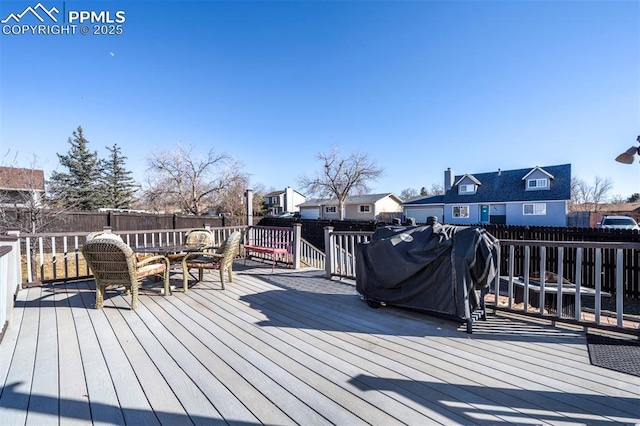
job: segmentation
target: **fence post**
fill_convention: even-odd
[[[253,203],[252,198],[253,200],[252,190],[248,188],[245,192],[246,202],[247,222],[247,226],[252,226],[253,224]]]
[[[301,249],[301,237],[302,229],[301,231],[302,225],[299,223],[294,223],[293,226],[293,269],[300,269]]]
[[[325,269],[327,278],[331,279],[332,275],[333,265],[333,256],[332,241],[333,237],[332,233],[334,228],[330,226],[324,227],[325,255]]]

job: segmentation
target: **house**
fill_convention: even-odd
[[[487,173],[455,175],[451,169],[445,171],[444,184],[445,192],[443,196],[429,197],[408,202],[403,204],[405,217],[414,217],[417,223],[425,223],[428,216],[436,216],[441,223],[465,225],[469,224],[488,223],[514,225],[549,226],[567,226],[567,205],[570,200],[571,164],[523,169],[491,172]]]
[[[640,202],[632,202],[628,203],[619,203],[599,204],[597,207],[597,211],[573,211],[568,213],[568,226],[577,227],[598,227],[599,224],[604,217],[613,215],[624,216],[628,216],[633,218],[640,223]]]
[[[390,221],[390,218],[396,217],[400,217],[402,212],[402,199],[391,193],[383,193],[379,194],[371,194],[347,197],[344,207],[344,220],[379,220]],[[336,220],[340,218],[338,202],[334,197],[330,199],[313,199],[299,205],[300,209],[300,214],[303,219],[315,219]]]
[[[37,205],[41,202],[45,191],[45,183],[43,170],[9,167],[0,167],[0,206],[5,207],[25,207]]]
[[[444,195],[437,195],[433,196],[421,197],[403,203],[404,214],[407,219],[412,218],[417,223],[427,223],[427,219],[430,217],[436,217],[438,222],[444,223]]]
[[[298,206],[306,201],[306,196],[290,187],[288,187],[281,191],[274,191],[269,193],[264,196],[264,203],[268,214],[275,215],[279,215],[285,213],[290,213],[297,212],[300,210]]]

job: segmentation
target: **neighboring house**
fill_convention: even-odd
[[[45,188],[44,172],[41,170],[22,168],[6,167],[0,167],[0,206],[7,207],[24,207],[38,205],[44,196]]]
[[[410,201],[404,204],[405,217],[414,217],[417,223],[425,223],[428,216],[437,216],[440,222],[450,224],[469,224],[488,223],[514,225],[549,226],[567,226],[567,205],[570,199],[571,164],[524,169],[499,171],[489,173],[454,175],[451,169],[445,170],[445,195]]]
[[[412,218],[418,223],[425,224],[428,218],[433,216],[437,217],[437,221],[444,224],[444,195],[436,195],[434,196],[430,196],[414,199],[403,203],[404,215],[407,219]]]
[[[570,220],[570,226],[585,227],[597,227],[601,221],[605,216],[613,216],[617,215],[622,216],[628,216],[633,218],[640,223],[640,202],[636,202],[632,203],[619,203],[599,204],[597,212],[591,211],[572,212],[569,214]]]
[[[346,199],[344,207],[345,209],[344,220],[389,220],[389,218],[397,217],[401,216],[402,210],[402,199],[391,193],[384,193],[380,194],[372,194],[357,196],[351,196]],[[315,219],[336,220],[340,218],[338,203],[336,198],[322,200],[318,199],[310,200],[300,205],[300,214],[303,219]]]
[[[279,215],[285,213],[299,212],[299,207],[298,206],[306,201],[306,197],[304,195],[288,186],[285,190],[270,192],[264,196],[264,202],[268,214],[275,215]]]

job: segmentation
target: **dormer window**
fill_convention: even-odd
[[[544,178],[540,178],[542,179],[531,179],[527,181],[528,188],[532,189],[536,189],[547,188],[548,186],[548,179]]]
[[[476,192],[477,185],[473,184],[462,184],[460,185],[459,186],[459,194],[472,194]]]

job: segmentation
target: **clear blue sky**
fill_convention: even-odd
[[[640,192],[640,164],[621,165],[613,158],[634,144],[640,132],[640,1],[358,1],[42,1],[43,6],[64,11],[125,11],[121,35],[79,35],[52,35],[0,35],[0,139],[2,162],[27,167],[34,152],[46,174],[59,167],[56,153],[67,153],[69,136],[81,124],[92,148],[105,157],[104,147],[119,143],[136,178],[143,178],[148,153],[155,149],[173,149],[177,141],[194,144],[201,153],[211,148],[228,153],[242,161],[253,182],[271,188],[296,187],[298,177],[321,167],[314,155],[335,145],[344,153],[364,150],[386,170],[383,178],[373,184],[373,192],[393,192],[441,183],[447,166],[458,174],[572,163],[572,174],[592,184],[595,176],[614,180],[613,196]],[[0,20],[36,5],[39,1],[1,1]],[[20,23],[39,24],[32,15],[25,15]]]

